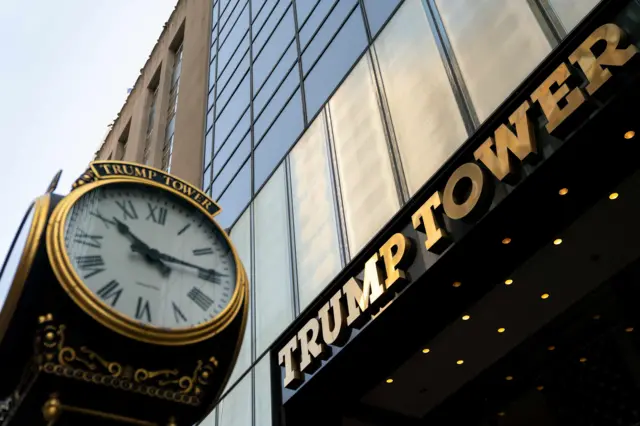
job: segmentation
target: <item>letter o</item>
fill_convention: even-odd
[[[172,185],[174,188],[175,189],[179,191],[183,191],[184,190],[184,186],[181,181],[173,180]]]
[[[445,187],[443,194],[443,208],[446,215],[450,218],[456,220],[464,218],[474,211],[474,210],[483,199],[486,193],[485,188],[487,181],[481,167],[475,163],[465,163],[456,169],[449,178]],[[467,199],[459,203],[458,197],[456,193],[459,186],[465,179],[470,180],[471,186],[465,195]]]

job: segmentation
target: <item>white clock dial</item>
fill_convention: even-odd
[[[152,187],[132,183],[103,185],[85,194],[73,205],[64,225],[64,242],[72,266],[81,280],[102,301],[123,315],[144,324],[167,329],[181,329],[200,325],[217,317],[232,301],[236,285],[236,265],[232,249],[218,227],[201,211],[171,192]]]
[[[21,260],[32,226],[34,220],[35,208],[32,206],[23,220],[22,224],[15,238],[6,258],[0,274],[0,312],[4,308],[5,302],[13,283],[16,274],[20,265]]]

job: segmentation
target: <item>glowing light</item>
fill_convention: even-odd
[[[389,383],[393,383],[393,379],[390,378],[386,380],[386,383],[391,384]]]
[[[624,138],[628,140],[632,139],[635,135],[635,131],[631,130],[630,130],[626,132],[625,131]]]
[[[610,194],[609,197],[610,200],[614,200],[618,198],[619,196],[620,195],[616,192],[614,192]]]
[[[509,285],[513,284],[513,279],[508,279],[506,280],[505,281],[505,285],[509,286]]]
[[[553,243],[554,245],[558,245],[562,244],[563,240],[559,238],[558,238],[554,240]]]
[[[506,329],[502,327],[497,329],[498,333],[503,333],[507,330]]]
[[[426,348],[422,350],[422,353],[426,354],[430,352],[430,349],[428,348]]]
[[[563,188],[559,190],[559,195],[563,196],[567,194],[569,192],[568,188]]]
[[[463,317],[462,315],[462,320],[466,321],[470,319],[470,316],[468,315],[464,315]]]
[[[505,238],[502,240],[502,244],[506,245],[510,243],[512,241],[511,238],[507,238],[509,237]]]
[[[461,282],[457,281],[456,281],[452,284],[454,288],[457,288],[461,286]]]
[[[458,360],[457,363],[456,361],[457,365],[462,365],[464,362],[464,360],[460,359],[462,360]]]
[[[545,293],[541,295],[541,299],[545,300],[549,298],[551,296],[547,293]]]

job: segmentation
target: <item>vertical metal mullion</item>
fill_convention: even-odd
[[[253,39],[252,18],[251,20],[252,13],[251,0],[247,0],[249,4],[248,35],[250,43],[249,48],[249,61],[250,59],[249,68],[250,90],[249,104],[250,116],[250,138],[251,142],[250,165],[250,172],[251,204],[253,201],[255,193],[254,175],[255,157],[254,152],[255,146],[254,107],[253,96],[254,98],[254,79],[253,72],[254,64]]]
[[[293,207],[293,199],[290,164],[290,157],[288,154],[284,160],[283,164],[284,168],[286,189],[285,196],[288,218],[288,229],[290,246],[290,269],[292,280],[293,318],[296,319],[300,312],[300,303],[298,283],[297,258],[296,248],[295,229]]]
[[[303,114],[304,128],[306,129],[308,126],[308,115],[306,103],[306,96],[304,82],[304,73],[302,65],[302,56],[300,39],[299,34],[299,29],[300,31],[297,15],[297,9],[296,0],[291,0],[293,10],[292,10],[294,22],[295,39],[297,51],[297,61],[299,74],[300,84],[300,90]]]
[[[215,166],[214,162],[215,148],[215,131],[217,116],[218,79],[219,63],[220,35],[220,25],[219,21],[220,17],[220,1],[217,2],[216,7],[218,14],[216,21],[216,55],[214,79],[214,101],[212,109],[213,115],[213,121],[211,129],[212,134],[211,161],[211,189],[213,189],[213,179],[215,175],[214,170]],[[206,135],[206,116],[205,114],[205,137]],[[209,92],[209,87],[207,87],[207,97]],[[210,62],[208,66],[212,66]]]
[[[344,206],[342,199],[342,192],[337,163],[337,156],[335,146],[335,141],[332,128],[332,122],[329,102],[323,107],[324,113],[324,118],[323,122],[326,138],[326,147],[328,154],[332,192],[334,199],[335,212],[338,225],[338,240],[340,248],[340,254],[343,268],[348,263],[351,258],[349,247],[349,243],[346,225]]]
[[[474,107],[467,87],[455,55],[443,22],[434,0],[422,0],[423,7],[427,16],[437,47],[439,51],[457,103],[468,135],[472,135],[479,126],[480,121]]]
[[[527,2],[550,45],[554,48],[566,37],[567,32],[548,0],[527,0]]]

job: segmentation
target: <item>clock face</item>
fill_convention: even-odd
[[[5,303],[21,261],[24,250],[27,243],[29,234],[34,220],[35,208],[31,207],[29,211],[24,219],[7,256],[0,276],[0,312],[4,307]]]
[[[64,225],[64,243],[72,268],[94,296],[118,312],[139,323],[165,329],[183,329],[206,323],[217,317],[231,303],[237,283],[235,258],[232,250],[219,228],[202,212],[178,196],[166,190],[135,183],[120,183],[100,186],[81,196],[71,208]]]

